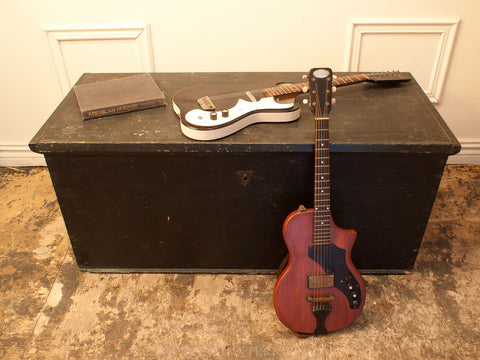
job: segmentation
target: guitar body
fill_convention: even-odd
[[[313,208],[302,212],[296,211],[290,214],[284,222],[283,231],[284,239],[289,251],[289,261],[285,268],[279,276],[274,288],[273,301],[275,310],[280,321],[290,329],[298,333],[311,334],[323,334],[344,328],[353,322],[361,313],[365,300],[365,286],[360,274],[351,261],[351,252],[357,233],[353,230],[347,230],[337,227],[331,219],[330,224],[330,232],[331,244],[319,245],[312,245],[314,215]],[[333,274],[333,286],[310,289],[308,282],[308,277],[313,274]],[[334,297],[327,301],[306,301],[309,296],[314,299]]]
[[[300,117],[300,108],[293,97],[281,100],[274,97],[265,97],[260,90],[243,91],[236,86],[221,86],[217,85],[211,85],[193,86],[182,89],[175,93],[172,100],[174,110],[179,117],[181,130],[184,135],[195,140],[214,140],[228,136],[252,124],[264,122],[288,122],[296,120]],[[214,109],[202,109],[198,101],[206,95],[214,102]]]

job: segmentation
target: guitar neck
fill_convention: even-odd
[[[314,227],[313,240],[314,244],[319,245],[330,244],[330,163],[329,140],[329,117],[315,117],[315,152],[314,207]],[[279,96],[296,96],[300,94],[309,92],[309,82],[303,83],[289,84],[263,89],[263,94],[268,97]],[[358,75],[347,76],[333,79],[332,86],[339,87],[365,82],[370,79],[364,74],[356,74]]]
[[[292,95],[296,96],[305,93],[309,92],[309,86],[308,82],[303,82],[305,83],[288,84],[262,89],[263,93],[265,97],[282,96],[287,96]],[[363,74],[356,74],[358,75],[347,76],[338,78],[333,80],[332,85],[336,87],[341,87],[351,85],[368,81],[367,75]]]
[[[314,244],[330,244],[330,164],[329,141],[329,118],[315,118],[315,140],[314,149],[315,153],[314,190]]]

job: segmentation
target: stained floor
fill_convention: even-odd
[[[448,165],[445,171],[414,271],[411,275],[366,276],[367,300],[361,316],[349,328],[321,337],[297,339],[276,319],[271,300],[275,277],[270,275],[95,274],[78,271],[47,170],[43,168],[0,169],[0,359],[339,359],[480,359],[480,170],[480,166]]]

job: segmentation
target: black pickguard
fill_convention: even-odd
[[[309,257],[323,267],[326,273],[334,274],[334,286],[343,292],[347,298],[352,309],[355,309],[359,307],[362,301],[360,287],[358,282],[347,267],[345,257],[345,250],[337,247],[333,244],[326,244],[322,245],[313,245],[309,246]]]

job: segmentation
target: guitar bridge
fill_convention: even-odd
[[[307,302],[324,302],[333,301],[335,300],[335,296],[331,295],[328,296],[320,297],[307,296],[306,299]]]
[[[334,274],[309,274],[311,275],[307,275],[307,280],[308,288],[311,289],[327,288],[334,287]]]

